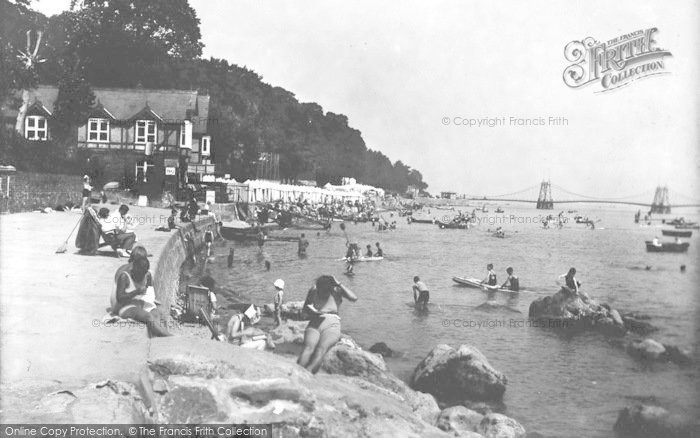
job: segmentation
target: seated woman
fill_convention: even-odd
[[[227,340],[244,348],[263,350],[268,345],[267,336],[262,331],[252,327],[246,328],[246,325],[252,325],[256,323],[260,320],[260,313],[252,304],[245,312],[234,314],[228,322],[225,336]]]
[[[131,263],[130,267],[121,272],[117,280],[116,290],[112,297],[112,313],[124,318],[130,318],[146,324],[149,337],[155,336],[159,337],[172,335],[161,324],[159,319],[155,313],[155,298],[152,288],[152,277],[149,271],[150,263],[146,257],[136,257]]]
[[[304,337],[304,348],[299,357],[297,363],[314,373],[318,371],[321,365],[323,358],[330,347],[340,340],[340,319],[338,311],[344,297],[353,302],[359,299],[349,288],[339,283],[334,276],[323,275],[317,279],[314,286],[308,292],[304,306],[304,312],[310,316],[310,321],[306,329]]]

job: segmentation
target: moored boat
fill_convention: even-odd
[[[675,225],[675,229],[685,230],[690,229],[700,229],[700,225],[694,224],[685,224],[681,225]]]
[[[436,223],[439,227],[441,229],[468,229],[469,227],[469,223],[467,222],[449,222],[437,221]]]
[[[654,245],[652,241],[645,241],[647,252],[687,252],[689,246],[688,242],[681,243],[671,242],[665,242],[658,245]]]
[[[411,221],[411,223],[418,223],[429,224],[433,224],[435,223],[434,219],[420,219],[412,218]]]
[[[692,231],[690,230],[662,230],[662,235],[666,236],[681,237],[688,238],[692,236]]]

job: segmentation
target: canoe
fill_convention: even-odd
[[[356,261],[354,262],[365,262],[380,261],[384,259],[384,257],[364,257],[364,256],[354,260]],[[340,259],[337,259],[337,261],[347,261],[347,257],[344,257]]]
[[[692,236],[692,231],[690,230],[662,230],[662,235],[666,236],[681,237],[688,238]]]
[[[647,252],[687,252],[689,246],[688,242],[681,243],[669,242],[664,242],[659,246],[653,245],[652,241],[645,241]]]
[[[683,225],[675,225],[675,229],[682,229],[680,230],[687,229],[700,229],[700,225],[690,224],[685,224]]]
[[[461,285],[469,287],[492,291],[506,292],[511,293],[516,292],[509,289],[503,288],[496,286],[490,286],[482,284],[480,280],[476,278],[460,277],[453,277],[453,281]]]

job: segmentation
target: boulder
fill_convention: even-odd
[[[448,435],[420,417],[406,401],[395,393],[359,377],[350,377],[320,373],[314,376],[287,358],[269,352],[244,349],[227,343],[175,337],[152,339],[148,368],[151,374],[167,381],[168,392],[154,394],[158,423],[275,423],[277,430],[283,431],[284,436],[315,436],[448,437]]]
[[[274,328],[268,332],[270,336],[275,344],[296,344],[303,345],[304,341],[304,333],[308,324],[308,321],[298,321],[288,320],[283,322],[280,326]]]
[[[661,343],[649,338],[642,341],[633,341],[628,345],[627,350],[630,355],[643,359],[656,360],[660,360],[665,359],[665,355],[666,351],[664,346]]]
[[[662,344],[666,352],[666,358],[670,361],[675,363],[680,366],[690,366],[693,362],[692,355],[689,350],[679,348],[679,347],[667,344]]]
[[[496,401],[501,400],[505,391],[507,382],[507,377],[492,367],[484,355],[475,348],[467,345],[461,345],[457,350],[445,344],[441,344],[436,347],[418,364],[411,378],[411,386],[417,390],[433,394],[439,401],[451,404],[458,404],[463,400],[482,401]]]
[[[384,357],[392,357],[394,352],[393,351],[393,350],[388,347],[386,343],[382,342],[380,342],[373,344],[369,349],[369,351],[373,353],[379,354]]]
[[[444,409],[439,415],[436,424],[437,427],[458,437],[473,438],[483,436],[475,432],[476,429],[485,415],[469,409],[463,406],[454,406]]]
[[[657,330],[652,324],[644,320],[636,318],[632,316],[622,316],[623,323],[626,329],[634,333],[641,335],[646,335]]]
[[[105,381],[97,384],[90,384],[84,387],[76,389],[55,391],[42,397],[36,405],[26,410],[23,415],[23,421],[30,423],[77,423],[130,424],[145,423],[151,420],[146,408],[140,398],[137,389],[131,384],[120,382]]]
[[[462,406],[453,406],[442,411],[439,416],[436,425],[442,430],[449,432],[458,437],[510,438],[520,438],[525,437],[526,432],[523,426],[515,420],[502,414],[489,412],[484,415]]]
[[[327,352],[322,363],[322,370],[327,373],[356,377],[372,383],[387,390],[411,406],[412,410],[426,421],[432,423],[439,412],[439,407],[432,395],[415,391],[409,387],[389,370],[381,355],[365,351],[360,347],[349,337],[343,336],[340,341]]]
[[[697,423],[693,425],[693,421],[670,413],[664,408],[657,406],[641,404],[636,405],[622,409],[613,428],[618,435],[623,437],[674,438],[697,436],[696,434],[700,431]]]
[[[485,438],[520,438],[525,437],[526,431],[522,425],[515,420],[502,414],[496,413],[489,413],[484,416],[475,431],[479,433]]]
[[[283,319],[287,319],[299,321],[305,319],[302,311],[304,305],[304,301],[291,301],[289,302],[284,302],[281,306],[281,315]],[[274,304],[268,303],[263,306],[263,314],[266,316],[272,316],[274,313]]]
[[[626,331],[623,321],[618,312],[606,305],[602,305],[581,292],[577,294],[567,287],[562,287],[556,294],[538,299],[531,303],[529,309],[529,319],[553,320],[563,323],[558,325],[550,323],[548,326],[587,329],[594,329],[608,335],[622,336]]]

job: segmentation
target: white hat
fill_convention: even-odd
[[[257,310],[254,305],[251,305],[245,310],[244,315],[249,318],[248,319],[252,321],[256,320],[256,319],[258,315]]]
[[[279,289],[284,289],[285,284],[283,280],[282,279],[278,279],[274,282],[273,286]]]

